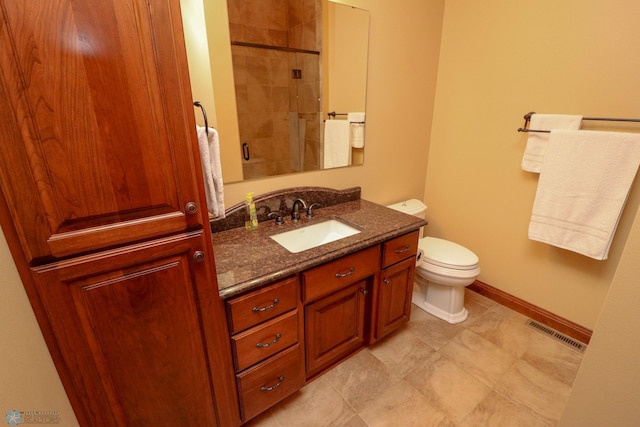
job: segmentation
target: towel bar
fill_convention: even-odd
[[[530,112],[524,115],[525,122],[524,127],[518,128],[518,132],[529,132],[550,133],[550,130],[541,130],[529,129],[528,126],[530,122],[532,116],[536,112]],[[610,118],[588,117],[583,117],[583,122],[584,120],[591,121],[605,121],[628,122],[635,122],[640,123],[640,119],[618,118]]]
[[[348,113],[338,113],[334,111],[330,112],[326,114],[332,119],[335,119],[335,116],[339,115],[342,116],[348,116]],[[363,121],[359,121],[357,122],[351,122],[349,123],[356,124],[365,124],[365,122]]]
[[[204,117],[205,131],[208,136],[209,133],[209,129],[208,120],[205,108],[204,107],[201,103],[200,101],[195,101],[194,100],[193,105],[200,108]]]

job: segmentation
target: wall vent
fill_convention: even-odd
[[[547,326],[537,322],[529,318],[526,323],[526,324],[536,330],[547,335],[556,340],[582,353],[586,350],[586,345],[567,336]]]

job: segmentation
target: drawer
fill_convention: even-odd
[[[302,273],[303,289],[303,296],[305,303],[322,296],[333,292],[376,273],[379,269],[380,251],[380,246],[378,245],[338,259],[314,268]]]
[[[407,258],[416,256],[418,249],[419,230],[415,231],[393,239],[383,243],[382,268],[385,268],[402,260]]]
[[[298,310],[295,310],[270,320],[236,335],[232,336],[232,342],[236,371],[240,371],[263,360],[288,347],[298,342]]]
[[[229,299],[227,302],[227,310],[229,317],[230,328],[232,334],[242,331],[257,324],[275,317],[285,312],[297,307],[299,282],[297,276],[293,276],[288,278],[244,295]]]
[[[290,395],[302,387],[305,381],[302,359],[301,345],[297,344],[260,364],[246,370],[236,376],[243,422],[247,421]]]

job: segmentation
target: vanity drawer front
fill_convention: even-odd
[[[229,316],[230,329],[232,334],[242,331],[259,323],[275,317],[296,307],[298,302],[298,294],[299,282],[296,275],[250,293],[227,300],[227,309]]]
[[[243,422],[247,421],[282,400],[302,387],[305,381],[303,368],[301,346],[297,344],[292,347],[256,366],[244,371],[236,376]]]
[[[280,351],[298,342],[298,309],[290,312],[268,321],[232,337],[232,341],[236,371],[240,371],[271,356]]]
[[[303,289],[303,298],[306,303],[322,296],[333,292],[376,273],[379,269],[380,251],[380,244],[346,256],[314,268],[302,273]]]
[[[419,230],[415,231],[390,240],[382,244],[383,245],[382,268],[385,268],[402,260],[407,258],[416,256],[418,249]]]

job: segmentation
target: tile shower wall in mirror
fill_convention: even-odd
[[[225,184],[247,179],[363,164],[369,21],[369,11],[326,0],[181,0],[193,97],[208,109],[209,123],[219,134],[222,174]],[[358,144],[351,142],[351,123],[359,123]],[[339,138],[325,138],[328,129],[340,128]],[[196,120],[202,127],[204,114],[195,109]],[[350,126],[347,144],[343,144],[345,123]]]
[[[319,169],[320,132],[321,128],[319,65],[318,55],[313,53],[289,52],[265,48],[233,45],[232,53],[240,138],[242,145],[243,167],[243,179],[249,179]]]
[[[321,122],[320,63],[322,4],[320,0],[265,0],[249,4],[244,0],[228,0],[228,6],[233,68],[244,179],[250,179],[320,169]]]

